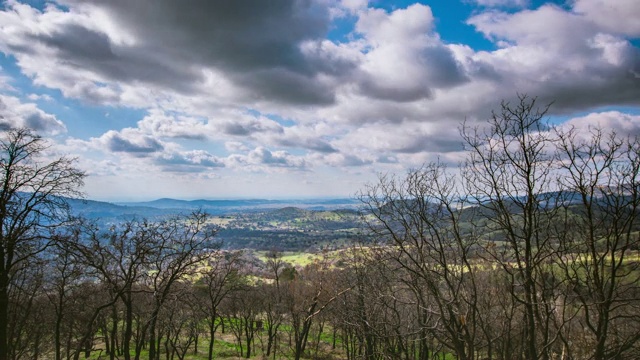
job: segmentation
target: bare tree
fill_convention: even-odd
[[[174,355],[180,360],[185,359],[189,350],[193,347],[197,347],[197,339],[199,334],[202,321],[202,314],[198,308],[198,302],[194,293],[194,288],[189,284],[177,284],[177,291],[173,293],[163,310],[162,323],[164,323],[164,339],[167,356],[173,359]]]
[[[306,349],[311,328],[315,318],[325,310],[328,306],[345,293],[351,288],[338,288],[338,284],[329,268],[330,263],[325,257],[315,262],[306,266],[300,272],[293,280],[287,282],[287,298],[285,304],[290,322],[291,331],[294,341],[293,346],[294,358],[298,360],[302,357]]]
[[[68,208],[64,196],[80,196],[78,188],[82,185],[85,174],[74,167],[74,159],[62,157],[52,160],[43,158],[48,147],[44,140],[27,129],[17,129],[6,132],[0,141],[0,254],[0,360],[7,360],[11,345],[8,341],[9,295],[13,277],[22,264],[47,248],[51,241],[53,232],[68,219]]]
[[[159,360],[159,350],[160,338],[156,332],[156,326],[160,312],[172,291],[174,284],[181,281],[188,281],[188,276],[196,273],[203,262],[207,258],[209,251],[219,248],[220,244],[213,241],[218,229],[208,222],[209,216],[205,212],[197,211],[187,216],[175,217],[158,223],[152,236],[155,237],[158,249],[149,260],[149,266],[145,283],[153,297],[150,316],[147,322],[149,341],[149,360]],[[136,354],[140,353],[140,344],[137,345]]]
[[[73,295],[80,286],[84,270],[84,267],[78,262],[69,246],[65,246],[69,241],[59,241],[52,254],[54,257],[47,268],[45,293],[53,308],[54,318],[54,341],[53,345],[56,360],[62,360],[63,356],[63,336],[69,333],[69,329],[64,329],[65,325],[70,323],[72,317],[73,305],[74,301],[79,297]],[[70,349],[66,349],[67,356]]]
[[[104,285],[108,296],[103,296],[103,302],[95,306],[91,319],[86,325],[85,340],[95,333],[96,321],[103,311],[113,308],[119,299],[124,306],[124,332],[122,342],[123,351],[125,359],[130,359],[130,345],[133,334],[134,314],[134,292],[139,291],[136,287],[149,266],[148,259],[158,251],[153,233],[156,224],[145,221],[139,221],[131,220],[118,225],[114,225],[105,231],[91,223],[82,227],[82,231],[76,232],[79,239],[69,244],[75,253],[77,261],[86,268],[86,274],[95,278],[98,283]],[[117,316],[113,312],[113,326],[117,326]],[[114,346],[110,346],[110,357],[114,358]],[[115,336],[111,336],[111,340],[115,341]]]
[[[640,316],[635,308],[640,300],[640,286],[637,280],[639,265],[636,252],[640,247],[640,240],[637,233],[640,228],[640,139],[627,136],[619,136],[614,132],[596,128],[590,130],[590,134],[579,134],[573,129],[559,133],[563,175],[560,180],[569,200],[565,206],[566,212],[558,237],[562,240],[563,252],[555,261],[569,285],[564,307],[566,313],[573,313],[584,327],[578,330],[583,341],[581,348],[566,347],[569,356],[581,356],[596,359],[615,359],[629,356],[636,357],[640,354],[636,344],[640,338]],[[569,333],[564,337],[577,343],[579,338],[576,333]]]
[[[549,106],[538,107],[535,99],[520,94],[517,103],[502,102],[500,111],[492,114],[486,130],[464,126],[462,130],[463,139],[469,150],[469,156],[464,169],[468,190],[477,200],[476,204],[484,221],[483,226],[493,231],[493,237],[485,248],[492,261],[497,262],[511,283],[510,295],[523,307],[524,357],[528,359],[549,359],[554,346],[558,344],[559,330],[554,321],[556,299],[546,295],[547,275],[551,273],[550,260],[556,252],[556,237],[551,231],[560,209],[557,205],[563,201],[555,183],[558,156],[555,148],[556,140],[544,121]]]
[[[267,341],[267,346],[265,356],[268,357],[273,353],[273,357],[276,358],[277,346],[277,339],[280,327],[285,319],[286,310],[284,307],[284,299],[283,283],[293,279],[282,276],[286,269],[292,266],[283,260],[281,252],[275,251],[268,251],[265,264],[267,273],[270,279],[272,278],[273,282],[268,284],[262,284],[264,298],[263,303],[266,323]]]
[[[209,332],[208,359],[213,360],[213,353],[215,334],[222,320],[220,312],[220,308],[221,302],[233,292],[239,289],[244,284],[243,276],[240,271],[242,266],[241,256],[242,252],[226,252],[217,250],[209,254],[205,262],[202,277],[195,285],[199,291],[197,292],[203,299],[201,309],[205,316]]]
[[[9,295],[11,312],[9,318],[8,328],[9,358],[13,359],[28,358],[37,358],[43,347],[42,341],[49,318],[46,312],[46,301],[40,291],[44,281],[44,262],[38,257],[31,257],[22,264],[22,268],[13,275],[12,284]]]
[[[467,205],[465,198],[459,193],[461,189],[454,176],[448,173],[442,164],[433,163],[408,172],[406,177],[400,179],[388,176],[381,176],[378,183],[368,186],[360,198],[372,217],[366,217],[369,230],[377,238],[386,242],[376,250],[386,252],[379,257],[388,259],[389,268],[402,273],[398,278],[399,283],[414,293],[411,301],[417,308],[415,317],[420,323],[421,338],[426,340],[429,334],[452,351],[461,359],[472,359],[482,344],[478,335],[481,315],[477,309],[478,291],[476,281],[477,267],[472,264],[473,251],[478,248],[474,232],[462,228],[460,218],[463,213],[458,210]],[[424,341],[421,345],[422,358],[426,359],[428,355],[428,346]]]

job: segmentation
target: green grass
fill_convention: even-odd
[[[305,266],[312,263],[316,260],[320,258],[320,255],[311,253],[301,252],[281,252],[281,260],[286,262],[294,266]],[[255,253],[256,257],[262,261],[267,262],[267,251],[256,251]]]

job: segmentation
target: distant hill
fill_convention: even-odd
[[[172,199],[160,199],[148,202],[126,203],[114,203],[77,199],[66,199],[73,215],[80,216],[97,222],[102,225],[107,225],[136,218],[156,221],[176,214],[187,214],[197,209],[202,209],[215,217],[214,223],[221,226],[217,238],[224,243],[225,248],[251,248],[264,250],[275,249],[303,250],[318,249],[324,246],[344,246],[356,238],[359,231],[359,214],[356,210],[360,203],[350,199],[294,200],[198,200],[188,201]]]
[[[72,214],[76,216],[82,216],[89,219],[99,219],[108,222],[130,219],[135,217],[156,218],[170,215],[177,212],[158,208],[139,206],[124,206],[106,202],[95,201],[91,200],[75,199],[68,198],[66,201],[70,206]]]
[[[80,215],[90,219],[98,219],[109,222],[133,218],[133,217],[156,218],[177,214],[185,214],[200,209],[214,215],[221,215],[235,213],[242,213],[295,207],[299,209],[310,210],[351,210],[356,208],[360,203],[352,199],[324,199],[302,200],[276,200],[254,199],[226,200],[181,200],[165,198],[147,202],[125,202],[115,203],[69,198],[68,202],[74,215]]]
[[[217,200],[180,200],[168,198],[165,198],[147,202],[120,202],[115,204],[130,207],[147,207],[159,209],[175,209],[192,210],[201,209],[209,212],[213,214],[221,214],[240,211],[243,212],[255,210],[278,209],[288,207],[293,207],[310,210],[324,210],[347,209],[353,209],[359,206],[360,202],[354,199],[343,198],[341,199],[309,199],[277,200],[255,199]]]
[[[278,204],[282,204],[282,202],[277,201],[257,199],[245,200],[182,200],[167,198],[164,198],[146,202],[121,202],[116,204],[126,206],[138,206],[165,209],[203,209],[214,208],[212,209],[225,208],[254,207],[258,207],[260,208]]]

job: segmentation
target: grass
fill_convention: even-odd
[[[316,260],[320,258],[320,255],[311,253],[301,252],[281,252],[281,260],[282,260],[294,266],[304,266],[308,265],[312,263]],[[267,251],[256,251],[255,253],[256,257],[262,261],[267,262]]]
[[[218,332],[214,344],[214,359],[245,359],[239,356],[239,348],[235,341],[234,336],[229,332],[222,334]],[[332,338],[331,333],[325,330],[321,337],[320,355],[325,359],[343,359],[339,346],[335,351],[330,351]],[[202,337],[198,345],[198,351],[195,355],[192,347],[187,354],[184,360],[204,360],[208,359],[208,348],[209,344],[208,339]],[[277,359],[293,359],[292,351],[289,349],[287,340],[285,342],[286,333],[283,331],[280,345],[277,351]],[[261,340],[257,337],[262,336],[262,342],[266,347],[266,332],[256,334],[255,343],[255,347],[252,353],[251,359],[265,359],[264,355],[261,348]],[[88,359],[97,360],[102,360],[110,358],[101,345],[99,349],[94,350]],[[148,350],[142,349],[140,356],[141,359],[148,359]],[[160,358],[165,359],[164,346],[161,346],[161,351]],[[308,345],[308,349],[313,349],[311,339]],[[135,354],[133,351],[130,356],[134,358]],[[328,357],[321,355],[330,355]]]

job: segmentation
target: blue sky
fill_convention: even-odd
[[[60,1],[6,1],[0,7],[0,127],[31,127],[49,140],[57,153],[78,157],[78,166],[88,173],[85,190],[90,199],[119,201],[161,198],[271,198],[351,196],[381,173],[399,173],[436,159],[455,164],[464,156],[457,129],[462,121],[481,124],[502,99],[508,100],[520,93],[537,96],[542,103],[554,101],[549,118],[558,125],[587,130],[591,126],[602,126],[633,135],[640,134],[640,11],[637,0],[572,0],[566,1],[490,0],[378,1],[352,0],[283,0],[276,3],[257,0],[174,2],[169,0]]]

